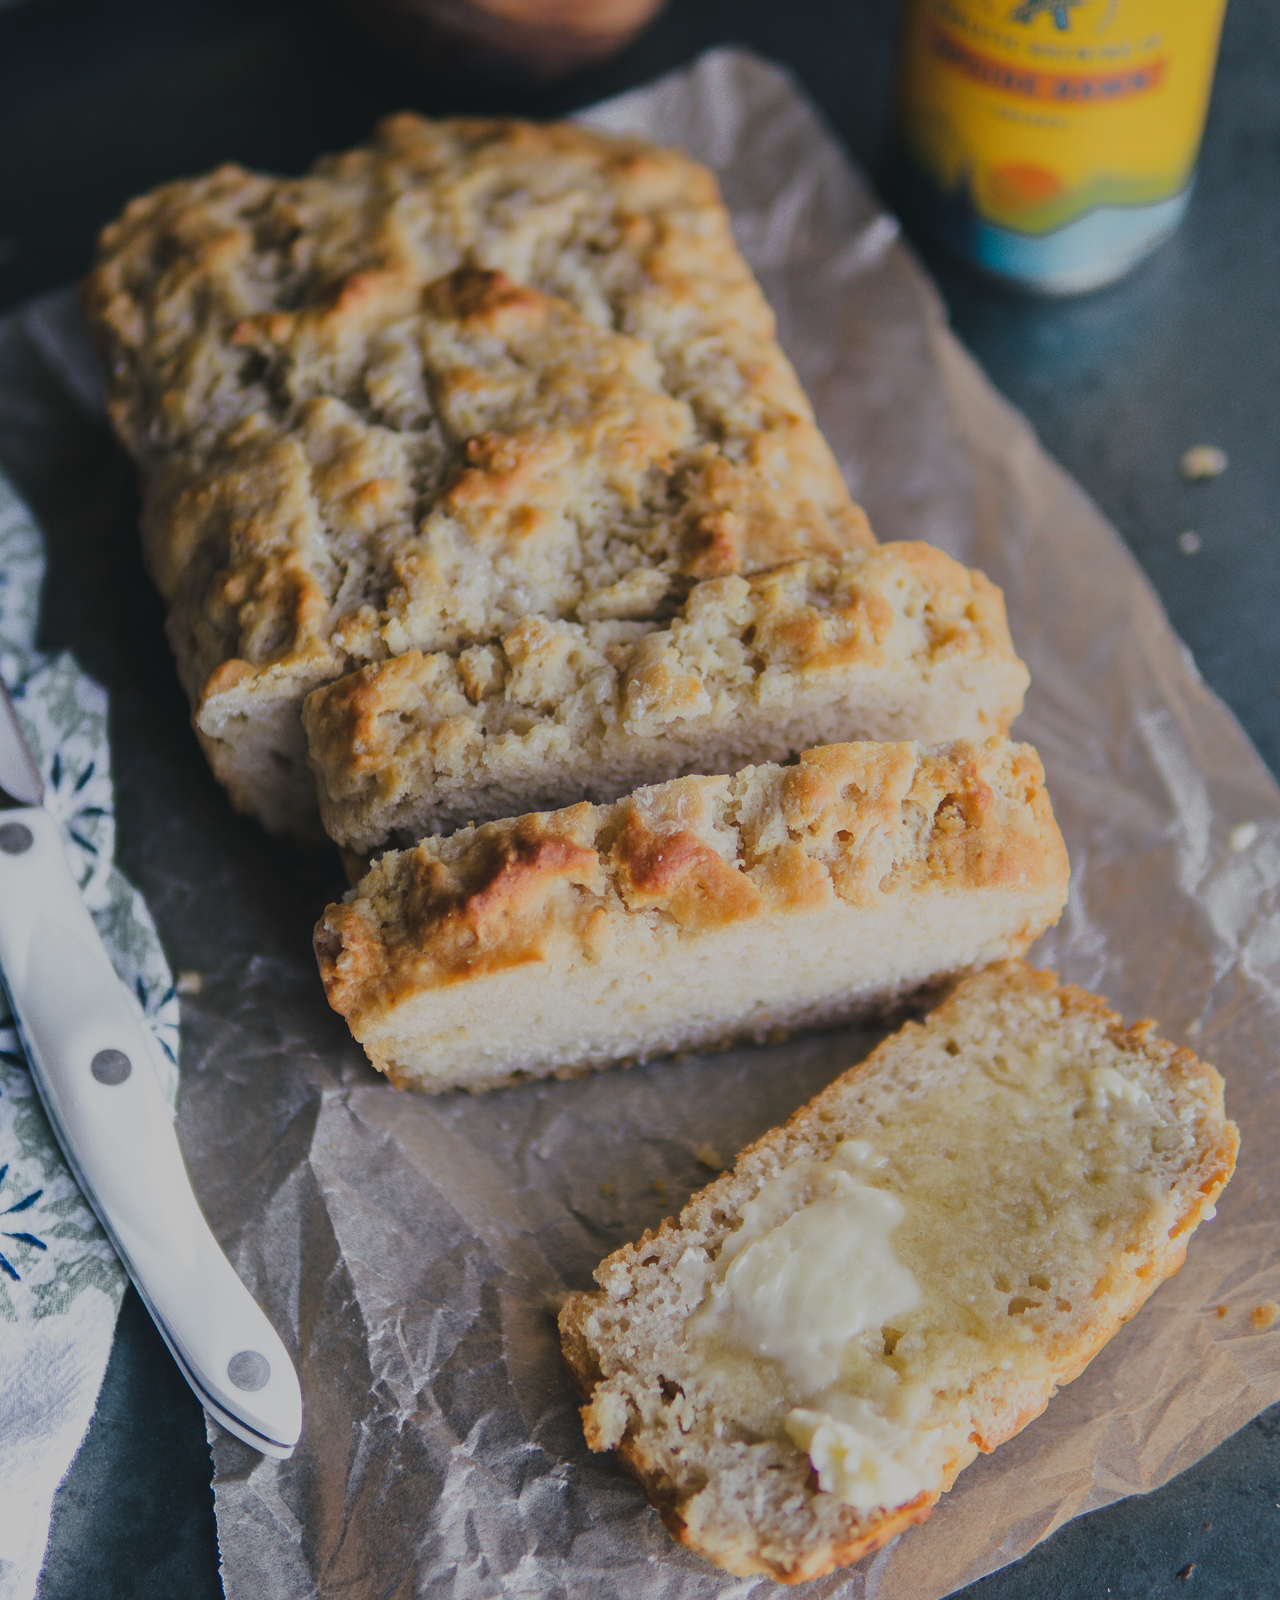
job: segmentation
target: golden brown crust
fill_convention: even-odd
[[[433,124],[408,114],[384,121],[366,147],[322,162],[303,179],[270,179],[230,166],[137,199],[104,232],[82,302],[109,372],[109,416],[143,469],[147,563],[172,609],[172,639],[201,730],[236,747],[222,764],[250,808],[285,816],[291,808],[267,792],[286,781],[241,740],[220,702],[222,663],[237,662],[237,686],[282,709],[344,670],[408,649],[453,650],[506,633],[523,614],[649,618],[668,612],[693,581],[874,545],[775,336],[772,315],[735,246],[713,176],[682,155],[573,127],[465,120]],[[492,565],[477,583],[476,555]]]
[[[547,932],[542,915],[564,885],[594,886],[601,877],[600,863],[586,831],[594,822],[593,808],[584,804],[554,818],[531,815],[482,838],[468,859],[448,865],[424,851],[413,852],[401,882],[403,927],[391,942],[380,938],[354,905],[331,905],[316,928],[315,947],[328,1000],[343,1015],[366,1007],[371,994],[388,994],[420,979],[425,967],[446,984],[544,958]],[[432,929],[430,955],[415,947],[412,929]]]
[[[1027,675],[1011,646],[1000,593],[981,576],[928,546],[903,542],[847,555],[839,563],[806,559],[746,578],[728,577],[700,583],[665,624],[601,620],[583,624],[526,617],[501,639],[456,655],[412,651],[364,667],[311,695],[303,715],[327,828],[336,839],[370,850],[527,805],[540,810],[584,795],[597,801],[690,771],[727,771],[751,761],[779,760],[812,745],[855,738],[937,740],[1004,732],[1020,708]]]
[[[316,929],[315,947],[327,995],[356,1031],[418,993],[528,961],[550,959],[565,940],[590,958],[604,928],[630,916],[657,914],[694,933],[833,902],[862,906],[894,890],[931,884],[957,894],[1012,888],[1062,905],[1068,874],[1065,847],[1055,824],[1038,757],[1031,748],[994,738],[981,745],[966,739],[930,752],[912,744],[851,744],[804,751],[797,766],[749,768],[734,777],[690,777],[642,790],[608,808],[587,804],[495,823],[381,858],[343,904],[329,907]],[[1046,925],[1042,919],[1026,931],[1027,943]],[[523,856],[534,841],[543,855]]]
[[[316,929],[316,951],[327,991],[374,1064],[400,1087],[480,1090],[527,1076],[563,1075],[689,1048],[708,1049],[882,1010],[962,970],[1022,950],[1058,916],[1066,896],[1066,861],[1046,802],[1017,779],[1018,751],[996,740],[981,748],[963,741],[937,752],[890,746],[844,772],[848,793],[834,799],[842,772],[825,751],[791,769],[751,768],[731,778],[688,779],[640,792],[611,807],[580,806],[466,830],[383,858]],[[976,821],[992,837],[955,882],[926,870],[935,821],[919,804],[919,770],[943,769],[937,795],[940,830],[952,830],[956,783],[976,747],[986,752],[973,771],[993,796]],[[1041,874],[1002,874],[1001,832],[1041,839]],[[816,780],[805,764],[826,780],[826,805],[812,804]],[[943,874],[956,842],[932,855]],[[552,855],[548,840],[572,847]]]
[[[715,927],[761,914],[763,895],[752,879],[688,829],[656,831],[637,810],[630,809],[609,853],[616,883],[623,902],[631,909],[664,909],[680,926],[692,928]]]

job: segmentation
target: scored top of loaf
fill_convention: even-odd
[[[912,743],[835,745],[805,751],[795,766],[760,765],[730,776],[688,777],[640,790],[611,806],[581,805],[468,828],[380,858],[342,904],[329,906],[316,931],[316,947],[328,999],[360,1036],[362,1019],[378,1017],[408,995],[543,958],[566,939],[591,960],[613,917],[660,915],[690,935],[748,919],[817,909],[834,901],[871,906],[887,893],[925,885],[957,891],[1013,887],[1046,904],[1033,938],[1064,901],[1069,867],[1035,750],[995,737],[983,743],[964,739],[931,751]]]
[[[1233,1169],[1239,1133],[1223,1116],[1223,1082],[1212,1067],[1157,1037],[1150,1021],[1130,1028],[1098,998],[1012,961],[966,979],[923,1024],[910,1024],[739,1157],[733,1170],[692,1197],[680,1216],[610,1255],[594,1273],[601,1290],[571,1295],[560,1316],[565,1358],[584,1397],[587,1439],[594,1449],[617,1448],[678,1539],[732,1570],[799,1583],[863,1555],[928,1512],[976,1453],[993,1449],[1029,1422],[1182,1262],[1192,1229],[1207,1216]],[[834,1163],[902,1205],[892,1237],[895,1258],[917,1278],[919,1300],[848,1336],[832,1390],[802,1394],[809,1378],[784,1341],[770,1360],[715,1341],[716,1320],[689,1322],[724,1277],[725,1248],[790,1172],[797,1207],[822,1193]],[[843,1407],[857,1420],[842,1470],[837,1456],[807,1458],[815,1418]],[[920,1464],[883,1504],[840,1485],[840,1472],[857,1470],[857,1431],[862,1430],[862,1484],[893,1483],[893,1456]],[[794,1336],[814,1337],[810,1320]]]
[[[145,473],[144,537],[152,575],[172,605],[171,634],[191,697],[326,681],[351,664],[410,648],[449,649],[506,632],[528,613],[580,619],[659,616],[695,580],[873,544],[774,333],[774,318],[735,245],[713,175],[681,154],[567,125],[426,120],[406,114],[384,121],[366,147],[321,161],[305,178],[273,179],[230,166],[136,199],[104,233],[83,302],[109,371],[109,414]]]

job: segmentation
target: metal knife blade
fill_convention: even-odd
[[[264,1453],[282,1459],[291,1455],[302,1431],[302,1403],[298,1378],[285,1347],[220,1248],[195,1198],[141,1023],[103,948],[71,872],[57,824],[42,805],[43,788],[7,695],[0,685],[0,971],[41,1099],[68,1163],[201,1405],[234,1434]]]

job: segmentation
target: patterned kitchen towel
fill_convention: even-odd
[[[50,1527],[54,1494],[78,1450],[96,1404],[126,1283],[124,1271],[65,1165],[32,1085],[5,996],[0,988],[0,1600],[33,1600]],[[114,866],[114,824],[104,690],[80,671],[71,655],[42,656],[34,648],[44,557],[41,535],[26,506],[0,474],[0,671],[46,786],[45,804],[58,819],[81,889],[113,964],[152,1029],[153,1057],[172,1106],[176,1096],[179,1008],[170,972],[146,903]]]

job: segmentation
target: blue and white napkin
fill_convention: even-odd
[[[81,1444],[96,1404],[126,1283],[124,1271],[67,1169],[34,1090],[4,994],[0,989],[0,1600],[33,1600],[49,1532],[54,1494]],[[172,1104],[176,1095],[179,1007],[170,971],[145,901],[114,866],[114,819],[104,690],[79,670],[72,655],[44,656],[35,650],[39,594],[45,566],[42,537],[27,508],[0,474],[0,671],[46,785],[46,805],[61,823],[73,869],[113,965],[150,1025],[155,1063]]]

